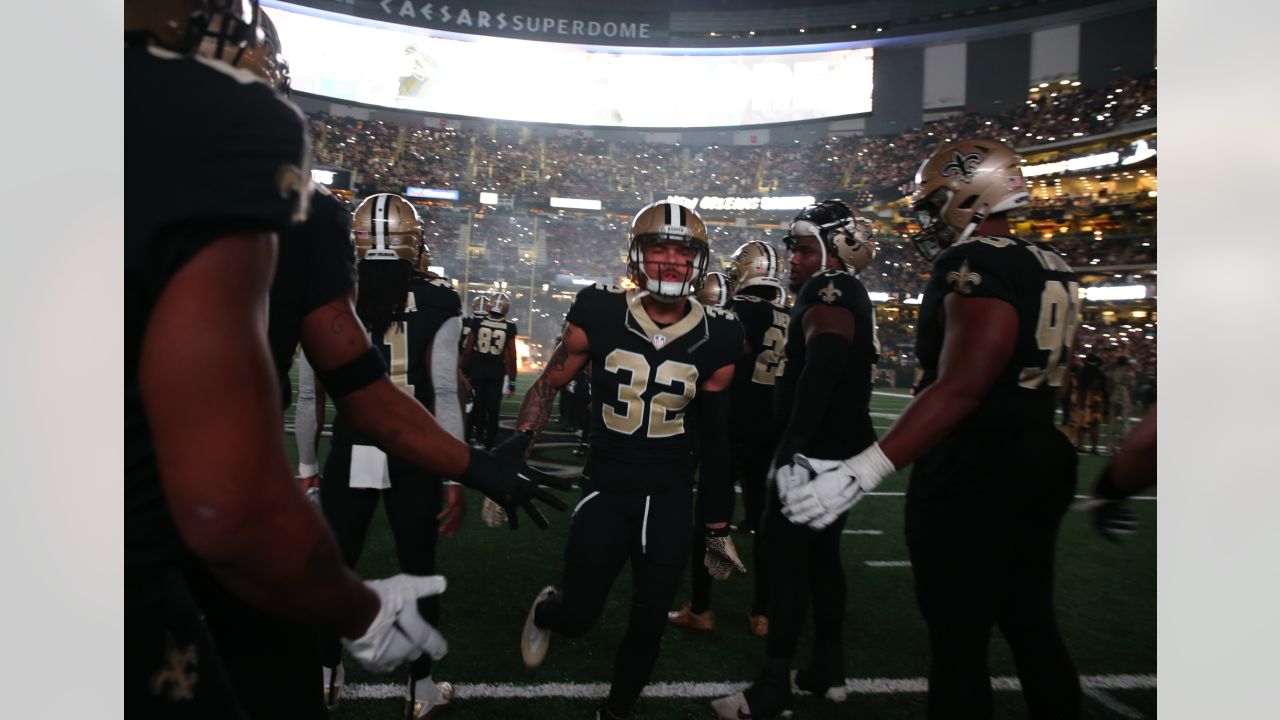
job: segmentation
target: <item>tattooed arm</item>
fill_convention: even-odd
[[[574,379],[588,359],[589,344],[586,334],[579,326],[567,322],[560,342],[555,348],[547,365],[526,393],[518,415],[516,427],[517,431],[533,431],[535,443],[537,436],[549,418],[556,393]]]

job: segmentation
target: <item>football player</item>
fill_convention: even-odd
[[[776,381],[774,418],[784,425],[772,462],[776,468],[798,451],[823,458],[842,458],[876,441],[869,410],[872,374],[879,354],[873,306],[865,288],[855,275],[865,269],[875,256],[872,224],[839,200],[827,200],[805,208],[793,219],[784,242],[789,252],[789,286],[797,299],[784,337],[786,367]],[[791,710],[792,685],[838,703],[846,699],[842,635],[846,592],[840,546],[845,517],[842,513],[821,529],[791,523],[783,515],[778,493],[767,493],[762,531],[764,541],[763,572],[769,575],[768,636],[764,668],[750,688],[711,703],[719,718],[773,718]],[[811,666],[797,672],[790,671],[806,612],[812,604],[814,633]]]
[[[296,356],[298,369],[298,387],[295,411],[294,437],[298,455],[297,479],[309,498],[318,505],[320,496],[320,472],[317,459],[317,454],[325,417],[325,396],[323,387],[316,382],[315,373],[304,352],[299,351]]]
[[[516,350],[516,324],[506,318],[510,308],[510,299],[506,292],[498,292],[492,298],[487,317],[476,322],[469,336],[461,357],[461,363],[467,373],[475,393],[475,406],[473,414],[473,440],[486,447],[492,448],[496,440],[499,416],[504,390],[504,372],[507,379],[505,390],[508,398],[514,395],[517,363]]]
[[[736,412],[750,413],[764,422],[742,423],[732,432],[731,441],[733,476],[742,487],[744,519],[738,526],[739,531],[751,533],[758,529],[763,510],[765,482],[777,436],[772,417],[774,382],[785,366],[784,343],[789,317],[783,302],[786,295],[781,283],[781,263],[775,248],[766,242],[753,241],[740,246],[730,257],[724,288],[732,298],[726,305],[743,325],[746,342],[745,352],[739,355],[731,388],[732,406]],[[694,563],[691,567],[691,599],[688,605],[669,614],[670,621],[678,626],[699,630],[715,629],[714,613],[710,608],[711,579],[704,566]],[[768,573],[763,572],[763,538],[757,535],[753,544],[753,554],[757,571],[753,574],[754,592],[750,617],[750,632],[759,638],[767,635]],[[700,502],[695,512],[694,548],[701,546],[702,506]]]
[[[461,325],[461,301],[449,281],[425,273],[430,257],[422,223],[414,205],[396,194],[376,194],[365,199],[354,212],[352,224],[360,279],[356,312],[388,366],[391,383],[433,413],[454,438],[462,438],[462,416],[457,394],[457,346]],[[339,411],[334,423],[334,436],[322,481],[323,512],[336,536],[347,565],[355,568],[380,496],[385,507],[401,571],[428,576],[436,570],[436,539],[439,532],[453,537],[465,511],[465,496],[460,485],[448,485],[449,504],[443,504],[443,479],[400,457],[384,453]],[[432,659],[424,656],[410,663],[407,717],[429,717],[449,702],[450,687],[432,680]],[[329,704],[337,703],[342,687],[341,644],[335,636],[321,642],[325,697]],[[438,623],[440,611],[437,597],[422,599],[418,608],[427,622]]]
[[[517,437],[531,444],[549,418],[555,395],[589,362],[592,405],[591,450],[582,477],[583,496],[571,521],[561,590],[548,586],[538,594],[528,614],[520,645],[525,665],[536,668],[544,660],[551,630],[573,638],[586,632],[599,616],[613,581],[629,561],[634,579],[628,628],[617,652],[611,689],[599,718],[626,718],[650,677],[687,555],[695,469],[701,464],[699,484],[708,504],[704,560],[721,579],[742,568],[727,536],[732,493],[728,475],[728,389],[743,342],[742,328],[729,312],[703,307],[693,297],[706,271],[709,253],[705,224],[694,210],[667,201],[642,207],[629,229],[628,275],[638,286],[633,290],[598,285],[580,290],[567,315],[562,340],[525,397],[517,420]]]
[[[376,670],[425,653],[443,656],[445,641],[416,611],[417,597],[443,592],[444,578],[404,576],[364,583],[342,563],[336,543],[293,479],[282,442],[280,400],[264,324],[279,235],[305,217],[310,187],[307,137],[301,114],[256,77],[222,63],[191,56],[203,38],[243,52],[262,42],[257,2],[127,0],[125,7],[125,273],[125,703],[129,717],[241,718],[243,709],[185,570],[197,568],[261,611],[338,633],[361,662]],[[199,162],[187,163],[181,182],[170,182],[180,152],[204,152]]]
[[[464,320],[458,349],[461,387],[461,394],[464,399],[466,414],[464,418],[465,438],[469,445],[478,445],[474,431],[474,413],[475,393],[466,369],[461,363],[462,352],[465,347],[468,338],[474,327],[487,316],[492,302],[489,296],[478,293],[472,302],[471,315]]]
[[[1075,490],[1077,457],[1071,444],[1053,425],[1055,394],[1062,382],[1078,320],[1078,280],[1058,254],[1011,235],[1008,214],[1029,202],[1017,154],[1001,142],[983,138],[944,143],[920,165],[912,201],[923,228],[912,241],[933,267],[920,310],[916,351],[923,370],[917,395],[879,442],[843,462],[795,457],[796,464],[777,470],[787,516],[794,522],[825,528],[898,468],[914,463],[906,497],[906,535],[919,606],[930,631],[929,717],[989,718],[992,700],[987,655],[991,628],[998,624],[1013,653],[1030,718],[1076,717],[1081,693],[1078,675],[1058,632],[1053,601],[1054,554],[1059,525]]]

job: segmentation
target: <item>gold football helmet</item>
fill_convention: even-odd
[[[173,51],[185,54],[191,52],[207,37],[215,38],[223,46],[242,49],[256,41],[258,20],[260,11],[257,0],[125,0],[124,17],[124,31],[127,44],[149,42]]]
[[[490,318],[497,319],[504,319],[510,308],[510,296],[504,292],[500,292],[493,295],[488,313]]]
[[[472,301],[472,313],[473,317],[483,318],[488,316],[492,301],[490,297],[479,293]]]
[[[201,43],[198,50],[200,55],[248,70],[264,80],[277,91],[287,94],[289,90],[289,66],[283,55],[281,43],[276,28],[265,10],[257,9],[257,29],[248,43],[234,44],[221,30],[226,21],[220,16],[210,24],[210,31]]]
[[[876,249],[874,241],[874,223],[869,219],[856,214],[847,204],[838,199],[830,199],[803,209],[792,222],[784,243],[789,250],[794,250],[797,239],[802,236],[812,236],[818,238],[821,251],[821,267],[826,267],[828,253],[835,254],[849,273],[856,274],[865,269],[874,258]]]
[[[634,217],[629,230],[628,265],[628,277],[639,287],[657,299],[670,302],[693,295],[701,284],[707,267],[710,251],[705,223],[695,210],[673,202],[659,201],[643,207]],[[645,245],[659,242],[673,242],[685,244],[696,249],[697,253],[683,282],[662,281],[658,278],[649,278],[643,268]]]
[[[380,193],[368,197],[362,201],[353,214],[352,234],[356,247],[358,260],[405,260],[416,269],[420,266],[422,256],[426,251],[423,225],[413,204],[398,195],[387,193]]]
[[[699,302],[704,305],[720,308],[724,307],[729,298],[729,285],[727,277],[724,273],[712,271],[707,273],[703,282],[696,295]]]
[[[918,251],[930,262],[945,248],[968,237],[984,220],[994,214],[1026,206],[1029,200],[1020,164],[1020,157],[1008,146],[996,140],[981,138],[941,144],[921,165],[915,176],[915,189],[911,198],[911,207],[917,214],[922,230],[911,238]]]
[[[782,263],[775,248],[767,242],[759,241],[750,241],[737,248],[730,257],[726,273],[728,281],[730,295],[736,295],[742,290],[749,287],[762,286],[777,289],[779,299],[783,291],[781,276]]]

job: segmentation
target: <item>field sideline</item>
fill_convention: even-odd
[[[443,600],[441,630],[450,641],[450,654],[436,666],[435,679],[455,682],[459,696],[445,718],[591,718],[595,699],[606,694],[614,651],[625,624],[631,577],[620,574],[596,628],[577,641],[554,637],[546,663],[532,672],[519,661],[518,637],[530,601],[542,585],[559,583],[568,515],[549,511],[552,528],[542,532],[525,522],[518,531],[486,528],[478,519],[481,496],[471,491],[469,511],[458,538],[440,543],[439,563],[450,584]],[[1155,589],[1156,505],[1153,501],[1133,503],[1140,522],[1139,533],[1118,546],[1097,538],[1081,513],[1068,513],[1060,540],[1057,597],[1063,634],[1087,686],[1082,718],[1156,717],[1156,634]],[[851,698],[838,707],[808,696],[797,697],[796,718],[923,718],[927,641],[916,607],[902,533],[902,508],[907,472],[899,471],[851,513],[843,540],[849,598],[844,640]],[[759,668],[765,644],[748,633],[749,578],[737,577],[713,589],[718,628],[707,635],[669,629],[652,685],[632,716],[638,720],[713,717],[706,702],[750,682]],[[375,675],[347,662],[350,697],[330,714],[336,719],[402,717],[401,694],[408,671]],[[1024,717],[1011,658],[997,632],[992,643],[991,662],[997,718]],[[394,548],[382,513],[378,513],[358,569],[366,578],[395,574]],[[559,429],[555,413],[535,459],[572,466],[582,462],[570,454],[575,439]],[[877,431],[882,433],[908,402],[906,394],[877,392],[871,408]],[[1106,458],[1080,455],[1081,489],[1097,475]],[[532,376],[521,376],[516,397],[503,402],[503,415],[512,417]],[[741,556],[750,559],[751,536],[735,535]],[[807,646],[802,644],[798,662],[807,662]],[[321,461],[327,453],[328,440],[321,441]],[[292,432],[286,443],[294,451]]]

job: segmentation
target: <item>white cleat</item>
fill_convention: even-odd
[[[711,706],[717,717],[723,720],[755,720],[743,692],[738,692],[729,696],[712,701]],[[792,717],[792,710],[786,710],[776,717],[787,718]]]
[[[412,720],[429,720],[436,717],[447,708],[454,696],[453,686],[448,682],[435,683],[429,676],[409,684],[409,696],[406,701],[406,717]]]
[[[537,627],[534,620],[537,605],[555,592],[555,587],[548,586],[539,592],[531,606],[524,626],[521,638],[521,653],[524,664],[530,668],[537,668],[543,661],[548,649],[551,631]]]

